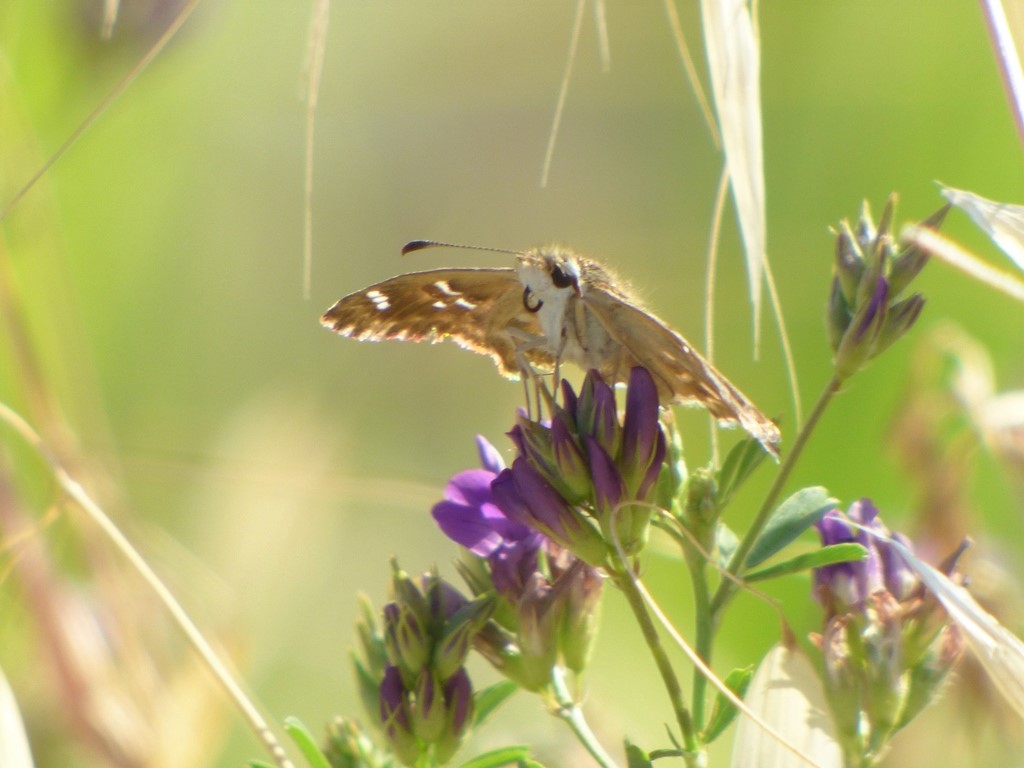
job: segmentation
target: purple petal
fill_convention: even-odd
[[[542,477],[526,459],[520,457],[513,462],[512,471],[519,494],[529,512],[530,517],[543,527],[563,536],[565,535],[565,517],[568,512],[566,502]]]
[[[465,728],[472,712],[473,704],[473,693],[470,680],[464,668],[460,667],[458,671],[444,683],[444,695],[448,709],[451,714],[451,732],[456,735],[461,734]]]
[[[489,558],[492,581],[496,590],[514,603],[518,600],[529,577],[537,570],[539,552],[545,540],[540,533],[531,533],[528,537],[514,544],[503,546]]]
[[[380,712],[381,722],[392,727],[396,726],[406,731],[410,730],[409,718],[405,700],[405,690],[399,669],[394,666],[387,666],[380,688]]]
[[[460,472],[451,478],[446,486],[444,496],[445,500],[471,506],[480,506],[492,502],[490,486],[495,474],[485,469],[473,469]]]
[[[491,482],[491,490],[496,504],[509,520],[528,527],[532,525],[533,521],[530,511],[520,493],[517,486],[511,469],[505,469]],[[522,459],[516,459],[517,463]]]
[[[623,426],[623,441],[622,458],[626,466],[631,468],[645,466],[649,458],[656,448],[655,441],[660,431],[658,427],[659,400],[656,384],[648,371],[641,366],[632,367],[626,397],[626,407]]]
[[[880,317],[885,311],[888,294],[888,283],[884,277],[879,276],[867,308],[855,332],[855,340],[860,341],[873,327],[872,336],[876,333],[881,324]]]
[[[492,473],[496,474],[505,468],[505,464],[499,451],[482,436],[478,435],[476,439],[480,459],[483,469]]]
[[[624,492],[622,477],[611,458],[596,438],[588,435],[585,439],[588,458],[598,510],[605,511],[613,509],[620,503]]]
[[[657,436],[655,452],[650,464],[637,490],[637,498],[642,499],[646,499],[648,494],[660,475],[667,451],[667,442],[664,434],[659,430]]]

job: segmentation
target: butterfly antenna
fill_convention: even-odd
[[[424,249],[438,247],[454,248],[494,252],[516,255],[521,255],[520,251],[506,249],[493,247],[470,245],[437,241],[433,240],[413,240],[404,245],[401,251],[402,256]]]

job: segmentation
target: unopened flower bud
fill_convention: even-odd
[[[407,765],[414,765],[418,759],[420,751],[417,740],[412,730],[407,699],[407,692],[402,680],[401,672],[395,667],[388,667],[380,687],[380,721],[383,733],[386,737],[390,748],[397,758]]]

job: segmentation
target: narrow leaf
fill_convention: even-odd
[[[311,768],[332,768],[322,753],[316,740],[302,722],[297,717],[287,717],[284,722],[285,730],[296,745]]]
[[[827,490],[819,486],[811,486],[798,491],[781,503],[767,523],[764,530],[752,548],[745,563],[745,568],[754,567],[779,551],[793,541],[809,527],[822,518],[826,512],[836,506],[836,500],[828,496]]]
[[[719,523],[716,530],[716,547],[718,554],[719,565],[723,568],[727,568],[738,545],[738,539],[736,535],[728,526],[723,523]]]
[[[867,549],[860,544],[849,542],[827,546],[801,555],[758,571],[744,575],[744,581],[751,582],[774,578],[794,573],[844,562],[862,560],[867,557]]]
[[[479,726],[500,706],[513,694],[520,688],[512,681],[502,681],[479,691],[474,698],[474,727]]]
[[[627,740],[625,743],[625,750],[627,758],[627,764],[628,768],[653,768],[653,764],[648,753],[636,745]]]
[[[528,766],[540,766],[540,764],[530,758],[530,747],[523,745],[518,746],[510,746],[498,748],[476,756],[461,764],[460,768],[498,768],[509,765]]]
[[[719,470],[717,480],[719,510],[724,509],[733,493],[740,488],[746,480],[768,455],[761,444],[753,437],[736,444],[726,457]]]
[[[705,743],[710,743],[717,739],[736,717],[738,710],[734,704],[719,693],[715,701],[709,717],[708,725],[701,740]],[[733,670],[723,681],[727,687],[740,697],[744,697],[754,675],[753,665]]]

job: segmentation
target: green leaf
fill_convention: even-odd
[[[774,512],[750,552],[745,563],[745,570],[754,567],[778,552],[794,540],[809,527],[822,518],[825,513],[836,506],[836,500],[828,496],[827,490],[819,486],[812,486],[799,490],[784,501]]]
[[[476,756],[461,764],[460,768],[497,768],[514,764],[524,768],[544,768],[530,757],[530,747],[523,745],[498,748]]]
[[[287,717],[284,722],[285,730],[299,749],[311,768],[331,768],[327,760],[320,750],[316,740],[300,720],[295,717]]]
[[[269,763],[259,760],[253,760],[248,763],[249,768],[277,768]]]
[[[828,546],[806,553],[756,572],[744,575],[744,580],[750,582],[778,577],[802,571],[843,562],[862,560],[867,557],[867,551],[865,547],[852,541]]]
[[[627,758],[627,764],[628,768],[653,768],[653,763],[647,753],[642,749],[626,740],[625,743],[625,750]]]
[[[514,693],[519,689],[518,685],[511,681],[502,681],[477,692],[474,698],[474,727],[478,727],[501,705]]]
[[[732,702],[719,692],[713,705],[702,739],[703,743],[711,743],[726,729],[736,716],[738,710]],[[723,681],[726,687],[734,693],[739,699],[743,698],[754,674],[753,665],[742,668],[734,669]]]
[[[716,547],[718,554],[719,565],[723,568],[727,568],[738,545],[738,539],[736,535],[728,526],[723,523],[719,523],[716,530]]]
[[[718,507],[720,511],[726,507],[733,493],[740,488],[746,480],[768,455],[761,444],[756,439],[750,438],[735,445],[724,460],[717,474],[718,498]]]

